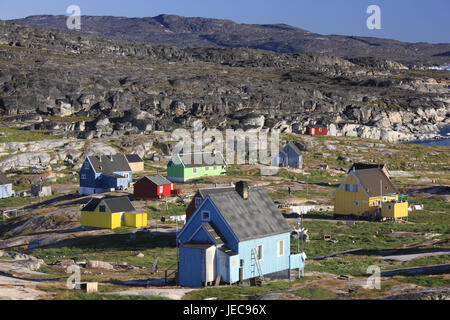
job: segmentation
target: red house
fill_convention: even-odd
[[[142,178],[134,184],[134,199],[154,199],[167,197],[173,195],[177,195],[182,193],[182,189],[176,190],[176,183],[173,183],[164,177],[160,175],[155,175],[153,176],[146,176]]]
[[[308,130],[308,134],[311,135],[327,135],[327,128],[325,127],[309,127]]]

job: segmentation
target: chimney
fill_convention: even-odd
[[[248,198],[248,183],[244,181],[240,181],[236,183],[235,189],[241,197],[245,200],[249,199]]]

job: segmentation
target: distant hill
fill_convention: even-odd
[[[244,47],[267,50],[283,53],[321,53],[348,58],[363,57],[373,57],[393,60],[408,64],[430,64],[445,65],[450,63],[450,44],[411,43],[379,38],[316,34],[302,29],[282,24],[271,25],[239,24],[232,21],[206,18],[191,18],[173,15],[159,15],[155,17],[133,18],[102,16],[82,16],[82,33],[121,40],[145,42],[156,45],[170,45],[182,48],[203,48],[208,47],[239,48]],[[18,24],[45,27],[66,30],[66,16],[39,15],[9,21]]]

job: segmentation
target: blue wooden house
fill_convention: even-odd
[[[12,184],[3,173],[0,172],[0,199],[4,198],[8,198],[13,196]]]
[[[127,190],[131,181],[132,183],[132,171],[124,154],[118,154],[116,155],[110,155],[90,156],[86,158],[79,172],[80,178],[80,195],[87,195],[106,192],[112,190]]]
[[[220,278],[221,283],[231,284],[242,281],[258,278],[290,278],[291,270],[303,268],[304,258],[302,254],[290,254],[290,240],[291,228],[263,187],[249,188],[246,182],[238,182],[234,189],[226,188],[220,188],[221,192],[209,193],[197,208],[192,216],[177,236],[179,248],[179,282],[181,286],[196,287],[211,285]]]
[[[273,166],[281,167],[302,168],[302,150],[305,150],[304,146],[299,143],[293,142],[288,142],[283,148],[277,155],[273,158],[272,163]]]

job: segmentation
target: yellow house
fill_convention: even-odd
[[[350,215],[368,217],[375,219],[384,217],[389,218],[400,218],[408,216],[408,203],[400,201],[396,190],[388,177],[382,168],[371,168],[359,170],[352,169],[347,175],[334,194],[334,212],[335,216],[346,215]]]
[[[137,212],[128,197],[116,197],[112,198],[93,198],[85,205],[81,211],[81,225],[83,226],[113,229],[123,226],[138,227],[142,227],[147,225],[147,214]]]
[[[141,172],[144,171],[144,162],[143,160],[139,155],[135,154],[126,154],[125,156],[130,167],[133,173],[137,172]]]

